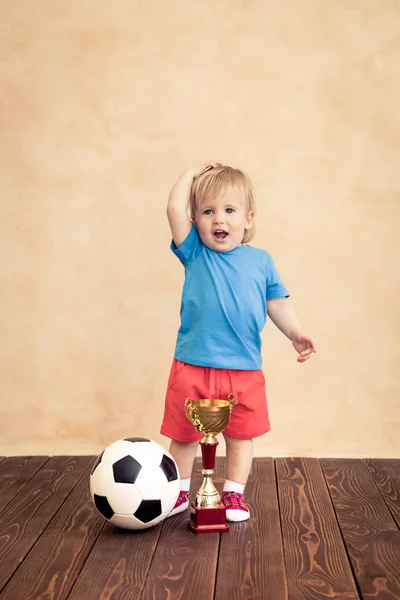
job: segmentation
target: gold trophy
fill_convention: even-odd
[[[228,424],[235,401],[233,394],[230,394],[227,400],[217,399],[208,399],[192,400],[188,398],[185,402],[185,412],[187,417],[198,431],[205,435],[200,442],[201,447],[203,468],[202,473],[204,477],[203,482],[196,495],[195,501],[191,503],[191,518],[188,524],[195,533],[218,532],[224,532],[229,530],[226,520],[226,510],[221,501],[221,497],[214,485],[212,478],[214,471],[215,459],[218,442],[215,436],[223,431]]]

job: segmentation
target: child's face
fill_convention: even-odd
[[[246,201],[244,192],[236,188],[229,188],[225,192],[221,193],[213,200],[205,200],[197,209],[194,220],[201,239],[204,244],[211,249],[220,252],[226,252],[241,244],[245,230],[251,228],[254,217],[254,211],[246,211]]]

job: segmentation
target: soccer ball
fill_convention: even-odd
[[[92,469],[90,477],[90,491],[93,502],[101,515],[114,524],[125,529],[143,529],[151,527],[165,519],[173,508],[179,495],[180,487],[180,478],[178,468],[172,456],[159,444],[147,438],[128,438],[119,440],[107,447],[97,459]]]

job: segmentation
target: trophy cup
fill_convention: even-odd
[[[192,400],[188,398],[185,402],[185,412],[187,417],[198,431],[205,435],[200,442],[201,447],[203,468],[202,473],[204,477],[203,482],[196,495],[195,501],[191,503],[191,518],[188,525],[195,533],[222,532],[228,531],[229,527],[226,521],[226,510],[212,480],[214,469],[215,459],[218,442],[215,436],[223,431],[228,424],[235,401],[233,394],[229,394],[228,400],[216,399],[208,399]]]

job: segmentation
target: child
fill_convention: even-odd
[[[297,362],[304,363],[316,350],[314,342],[303,333],[288,298],[289,294],[282,282],[271,256],[266,251],[246,245],[254,235],[255,207],[251,182],[243,172],[217,162],[209,162],[184,172],[171,190],[167,210],[172,236],[171,249],[186,268],[181,307],[181,324],[178,334],[174,359],[169,378],[161,433],[171,438],[170,451],[178,465],[181,477],[181,492],[171,516],[188,508],[190,480],[193,463],[201,436],[185,416],[184,407],[185,398],[227,398],[232,391],[236,401],[229,423],[225,430],[227,476],[222,495],[228,521],[245,521],[251,516],[244,500],[244,490],[253,460],[253,438],[270,431],[264,378],[261,368],[261,333],[268,315],[274,323],[290,340],[298,354]],[[191,220],[187,211],[189,205]]]

